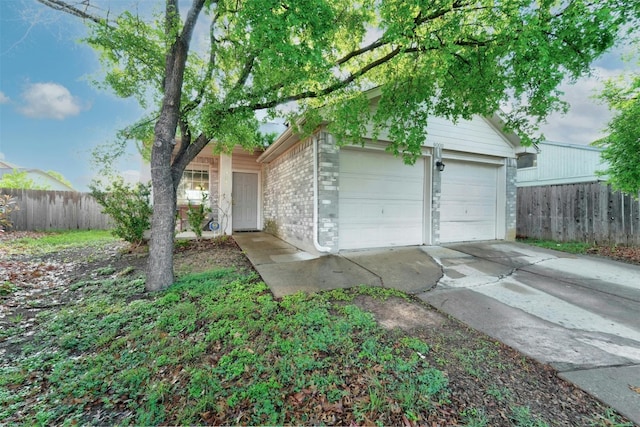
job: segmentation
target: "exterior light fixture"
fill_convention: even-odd
[[[443,172],[445,168],[445,163],[441,162],[443,161],[438,161],[436,162],[436,166],[438,170],[438,171]]]

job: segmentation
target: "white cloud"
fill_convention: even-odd
[[[4,104],[9,102],[10,100],[11,99],[7,96],[1,91],[0,92],[0,104]]]
[[[19,109],[20,112],[29,117],[38,118],[51,118],[61,120],[67,117],[76,115],[80,113],[82,109],[79,99],[72,96],[67,88],[57,83],[34,83],[29,85],[22,94],[23,104]]]

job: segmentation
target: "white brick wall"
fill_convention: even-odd
[[[270,163],[263,166],[264,221],[268,225],[275,225],[275,231],[278,236],[303,248],[313,248],[313,152],[312,139],[308,139],[296,145]]]

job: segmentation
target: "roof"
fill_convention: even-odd
[[[257,161],[267,163],[273,160],[300,140],[301,134],[295,130],[304,123],[304,117],[294,126],[290,126],[258,157]],[[519,149],[521,147],[521,139],[514,132],[505,132],[504,127],[505,123],[497,112],[490,116],[483,117],[486,122],[497,132],[515,149]],[[372,101],[381,96],[381,88],[377,87],[367,91],[367,95]]]
[[[594,151],[601,152],[603,149],[589,145],[585,145],[570,143],[566,143],[554,141],[550,141],[546,140],[538,143],[538,145],[549,145],[567,148],[589,151]]]
[[[22,167],[6,161],[4,160],[0,160],[0,179],[3,175],[12,173],[15,171],[22,172],[26,172],[30,179],[36,181],[36,184],[52,186],[52,190],[63,191],[76,191],[72,187],[46,172],[39,169]]]
[[[0,160],[0,170],[3,169],[22,169],[22,168],[14,164],[8,162],[4,160]]]
[[[257,161],[261,163],[264,162],[269,162],[277,157],[300,140],[300,133],[293,130],[294,126],[289,126],[262,154],[258,157]]]

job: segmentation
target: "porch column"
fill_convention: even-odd
[[[231,154],[220,153],[219,170],[219,190],[218,194],[219,220],[221,228],[221,233],[228,235],[232,234],[232,183],[232,158]]]

